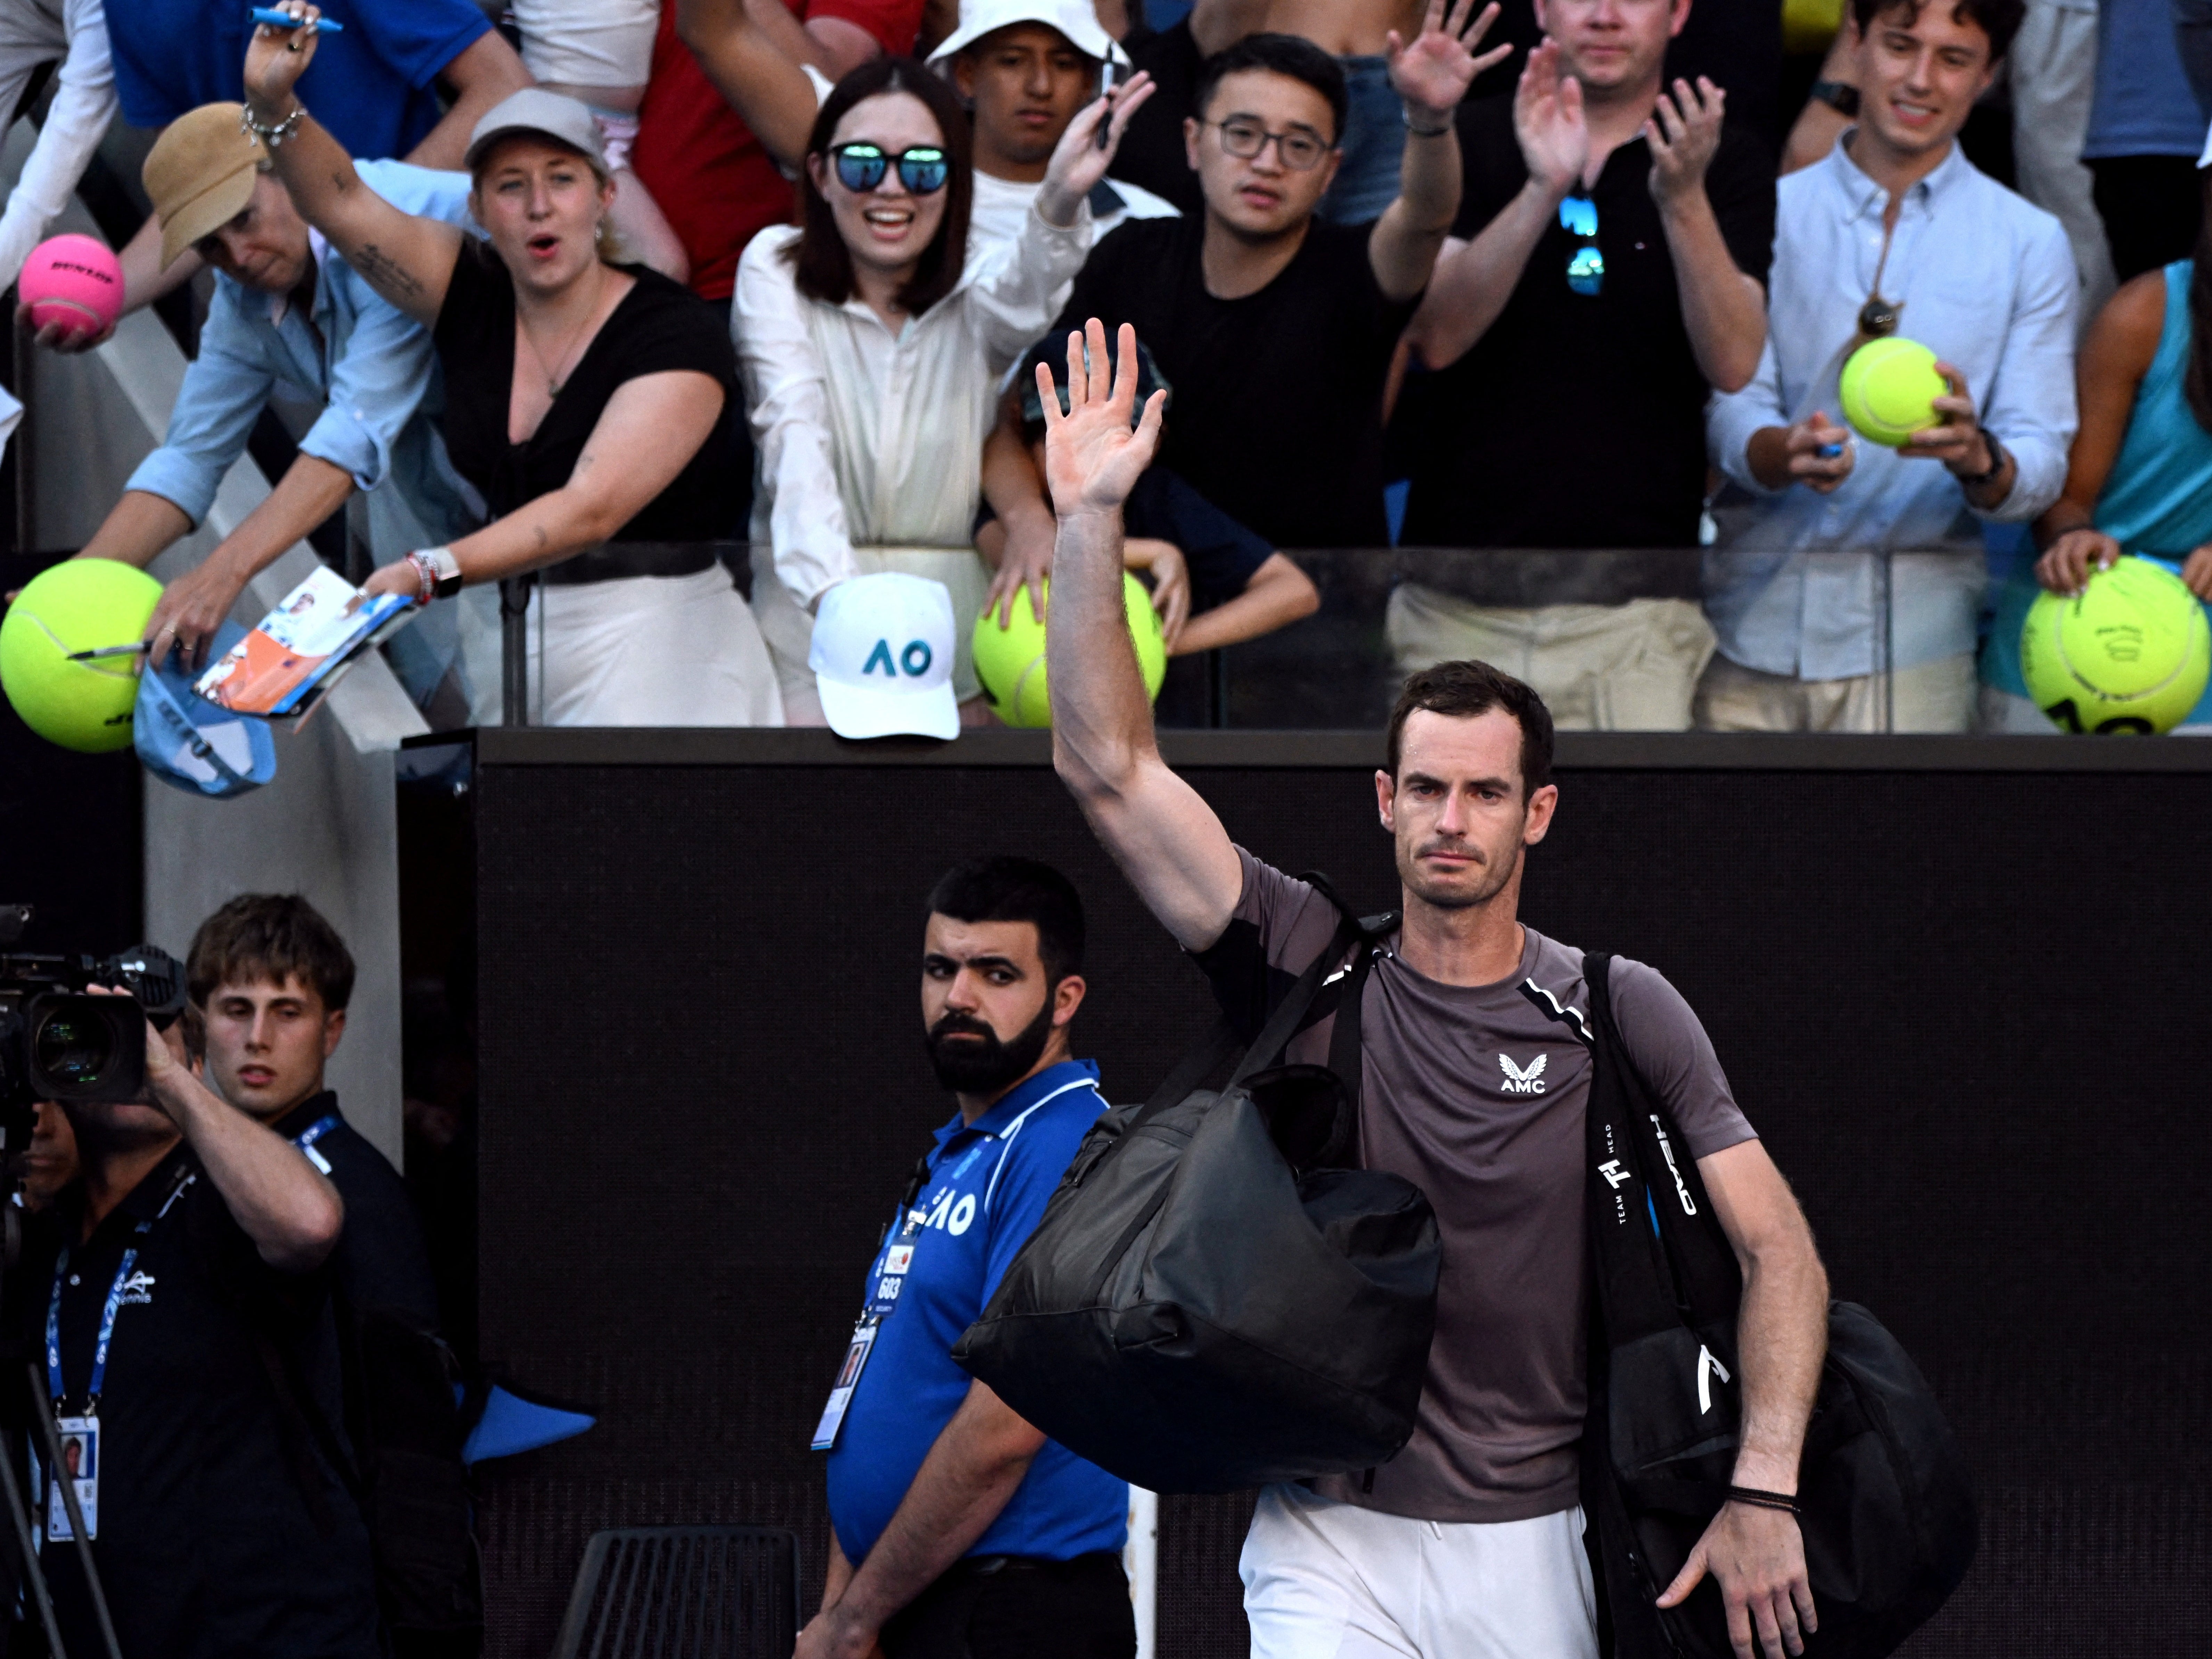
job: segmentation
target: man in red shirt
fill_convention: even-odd
[[[794,188],[761,141],[728,105],[678,34],[677,5],[663,5],[631,165],[662,209],[690,259],[691,286],[702,298],[725,302],[732,295],[737,259],[754,234],[793,217]],[[794,18],[789,48],[833,80],[879,52],[908,53],[914,48],[924,0],[786,0]]]

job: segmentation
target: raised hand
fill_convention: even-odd
[[[1156,391],[1147,401],[1139,424],[1131,425],[1139,373],[1135,330],[1126,323],[1119,329],[1118,363],[1109,371],[1103,323],[1092,317],[1082,335],[1069,334],[1067,359],[1070,406],[1063,415],[1049,366],[1041,363],[1036,371],[1046,422],[1046,478],[1057,515],[1063,520],[1085,514],[1118,511],[1157,452],[1166,397],[1165,391]]]
[[[1104,177],[1131,118],[1156,89],[1150,74],[1140,71],[1078,113],[1066,128],[1051,156],[1038,200],[1039,210],[1049,223],[1064,227],[1073,223],[1080,203]],[[1100,143],[1100,124],[1106,123],[1103,143]]]
[[[1580,82],[1559,71],[1560,52],[1557,43],[1547,37],[1532,50],[1516,88],[1514,109],[1515,131],[1529,174],[1558,200],[1582,187],[1589,153],[1589,140]]]
[[[1662,206],[1684,198],[1702,188],[1707,170],[1719,144],[1726,93],[1702,75],[1694,90],[1685,79],[1676,79],[1672,95],[1662,89],[1643,130],[1654,159],[1648,183],[1652,195]]]
[[[265,24],[257,25],[251,35],[244,70],[244,85],[249,102],[258,107],[257,113],[266,118],[279,113],[290,98],[296,82],[315,55],[319,31],[314,26],[322,15],[319,8],[300,0],[280,6],[303,26],[287,29]]]
[[[1412,113],[1431,118],[1419,124],[1430,127],[1448,120],[1477,75],[1510,55],[1510,41],[1477,57],[1474,51],[1496,21],[1501,8],[1494,0],[1468,23],[1475,0],[1456,0],[1447,21],[1444,0],[1430,0],[1421,32],[1408,46],[1394,29],[1387,34],[1386,47],[1389,82]]]

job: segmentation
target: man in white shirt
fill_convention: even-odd
[[[1127,76],[1127,55],[1098,23],[1090,0],[974,0],[963,6],[961,26],[938,46],[928,61],[948,77],[973,112],[975,183],[970,223],[970,257],[1018,237],[1042,180],[1054,147],[1076,113],[1099,95],[1103,66],[1111,62]],[[1176,217],[1176,208],[1152,192],[1116,180],[1105,180],[1092,192],[1090,203],[1095,237],[1102,238],[1125,219]],[[1054,308],[1066,297],[1063,286]]]
[[[1741,515],[1723,509],[1723,540],[1705,560],[1705,604],[1719,646],[1696,694],[1697,723],[1713,729],[1965,731],[1975,706],[1974,648],[1986,571],[1978,521],[2031,521],[2057,497],[2076,424],[2072,359],[2078,278],[2061,224],[1973,168],[1955,142],[1975,101],[1992,82],[2021,17],[2021,0],[1856,0],[1860,119],[1824,160],[1780,180],[1768,339],[1753,383],[1711,403],[1706,430],[1712,462],[1759,499]],[[1867,442],[1840,425],[1838,375],[1851,350],[1870,334],[1893,332],[1931,347],[1952,392],[1933,403],[1940,421],[1895,450]]]

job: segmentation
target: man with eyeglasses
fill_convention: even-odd
[[[1093,250],[1043,351],[1092,317],[1133,326],[1175,398],[1159,460],[1206,501],[1273,547],[1381,547],[1387,543],[1381,410],[1383,387],[1396,343],[1424,289],[1458,203],[1461,162],[1451,117],[1471,81],[1504,52],[1475,54],[1497,8],[1474,16],[1474,0],[1431,0],[1420,35],[1392,52],[1390,72],[1407,122],[1401,194],[1372,225],[1341,226],[1317,220],[1315,210],[1338,171],[1347,93],[1338,61],[1310,40],[1276,33],[1250,35],[1206,61],[1185,130],[1186,156],[1201,186],[1201,216],[1126,223]],[[1021,476],[1033,503],[1044,500],[1042,481],[1024,460]],[[1002,430],[1021,430],[1018,395],[1002,409]]]
[[[1988,570],[1980,524],[2030,521],[2058,497],[2077,421],[2073,363],[2078,278],[2060,222],[1978,171],[1956,143],[1978,97],[1992,83],[2023,17],[2023,0],[1854,0],[1859,117],[1824,159],[1782,180],[1773,272],[1772,331],[1752,384],[1713,403],[1707,422],[1711,457],[1753,500],[1706,559],[1707,607],[1719,644],[1698,692],[1698,723],[1714,729],[1964,732],[1977,717],[1976,643]],[[1838,375],[1854,347],[1891,333],[1930,348],[1952,392],[1933,401],[1937,420],[1895,449],[1856,437],[1839,418]]]
[[[1469,657],[1494,662],[1536,687],[1563,728],[1684,729],[1713,637],[1699,610],[1694,561],[1638,551],[1697,547],[1706,479],[1701,415],[1710,389],[1734,390],[1750,381],[1765,338],[1764,286],[1774,221],[1772,163],[1755,138],[1723,123],[1726,92],[1707,80],[1662,86],[1667,47],[1688,21],[1690,0],[1536,0],[1544,30],[1512,95],[1470,103],[1459,119],[1469,176],[1455,231],[1408,335],[1413,360],[1394,429],[1412,479],[1401,540],[1405,546],[1582,550],[1498,562],[1494,584],[1474,567],[1437,561],[1434,582],[1401,583],[1389,604],[1388,637],[1401,672]]]

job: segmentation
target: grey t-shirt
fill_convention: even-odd
[[[1533,983],[1565,1008],[1587,1011],[1581,955],[1527,928],[1523,958],[1512,979],[1481,987],[1449,986],[1418,974],[1391,952],[1376,961],[1362,999],[1361,1156],[1364,1166],[1402,1175],[1423,1190],[1436,1212],[1443,1246],[1437,1329],[1413,1437],[1362,1492],[1362,1477],[1333,1477],[1313,1483],[1323,1495],[1392,1514],[1443,1522],[1507,1522],[1555,1513],[1577,1502],[1577,1448],[1585,1412],[1586,1199],[1584,1121],[1590,1058],[1570,1027],[1522,990]],[[1621,959],[1612,975],[1615,1016],[1634,1064],[1663,1098],[1698,1158],[1755,1137],[1735,1101],[1705,1031],[1680,995],[1652,967]],[[1334,935],[1339,916],[1325,896],[1240,850],[1244,889],[1226,934],[1199,958],[1228,1015],[1249,1037]],[[1334,1017],[1316,1023],[1292,1041],[1289,1059],[1326,1064]]]

